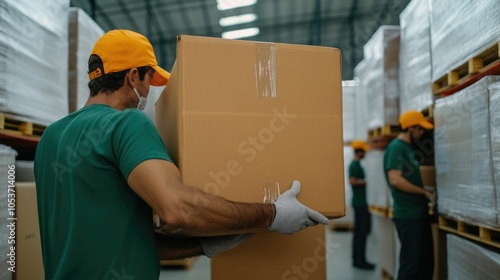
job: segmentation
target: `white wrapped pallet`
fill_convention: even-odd
[[[356,128],[355,133],[355,139],[368,140],[367,114],[367,95],[366,72],[366,63],[363,59],[354,69],[356,87],[355,94],[355,105],[356,103],[355,112],[355,124]]]
[[[500,41],[500,27],[498,15],[500,14],[500,2],[496,0],[467,1],[445,0],[431,0],[431,32],[432,54],[432,80],[435,81],[446,75],[449,71],[453,70],[490,47],[494,43]]]
[[[367,187],[367,199],[368,205],[373,206],[377,206],[387,208],[391,207],[392,205],[390,200],[391,196],[385,178],[383,167],[383,162],[384,150],[376,150],[374,149],[367,152],[365,158],[365,168]]]
[[[400,90],[400,111],[404,112],[412,109],[421,111],[429,107],[433,104],[431,61],[431,52],[430,15],[429,0],[414,0],[409,3],[400,15],[401,38],[400,41],[400,72],[399,76]]]
[[[68,83],[69,89],[69,112],[76,111],[84,106],[89,96],[89,92],[88,84],[89,80],[87,70],[88,72],[88,60],[95,43],[104,33],[103,29],[89,16],[80,8],[70,8],[69,13],[69,79]]]
[[[495,184],[496,202],[497,222],[497,226],[500,226],[500,82],[490,85],[490,129],[491,151],[492,155],[493,171]]]
[[[399,58],[400,28],[397,26],[381,26],[364,46],[365,74],[364,84],[367,85],[368,125],[369,130],[380,128],[384,125],[397,125],[399,116]]]
[[[11,217],[9,214],[8,202],[9,174],[9,170],[13,170],[8,167],[14,165],[17,153],[10,147],[0,144],[0,238],[0,279],[12,279],[12,273],[7,269],[12,266],[7,262],[9,259],[9,248],[13,245],[8,243],[8,237],[10,234],[10,230],[8,227],[8,222],[7,218]]]
[[[21,120],[47,125],[68,114],[68,18],[69,0],[40,1],[18,0],[2,0],[0,4],[0,111],[14,116]]]
[[[342,107],[343,115],[343,132],[344,142],[350,142],[356,139],[356,89],[356,85],[354,81],[342,81],[342,95],[343,109]]]
[[[491,157],[490,134],[489,93],[488,86],[500,80],[500,76],[487,76],[476,83],[455,94],[436,101],[435,116],[435,148],[436,178],[438,189],[438,210],[440,214],[444,214],[453,218],[471,222],[496,226],[497,220],[496,199]]]
[[[495,280],[499,278],[500,272],[500,254],[489,250],[452,234],[447,234],[447,251],[448,279],[459,280],[481,279],[482,280]]]
[[[344,165],[345,191],[346,211],[346,215],[339,219],[332,220],[333,225],[339,225],[343,226],[350,225],[354,225],[354,215],[352,206],[351,202],[352,196],[352,188],[349,182],[349,176],[348,172],[349,166],[352,161],[354,157],[354,153],[353,149],[349,146],[344,146]]]

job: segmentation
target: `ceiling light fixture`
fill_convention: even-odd
[[[257,4],[257,0],[217,0],[217,9],[220,11],[232,9],[242,7],[253,5]]]
[[[239,15],[237,16],[233,16],[222,18],[219,21],[220,26],[223,27],[252,22],[256,20],[257,19],[257,15],[252,13],[248,13],[248,14]]]
[[[260,31],[259,28],[253,27],[255,28],[251,28],[236,30],[224,32],[222,34],[222,38],[231,39],[237,39],[241,38],[250,37],[258,35]]]

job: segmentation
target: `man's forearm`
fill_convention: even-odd
[[[189,192],[195,192],[186,196],[184,202],[177,211],[181,211],[181,220],[174,224],[177,228],[169,228],[166,230],[175,234],[204,236],[209,236],[215,233],[222,234],[230,234],[254,232],[265,232],[274,219],[275,211],[273,204],[247,203],[232,202],[220,197],[209,194],[186,186],[186,189],[190,189]]]
[[[393,185],[398,189],[405,192],[424,195],[426,194],[426,191],[422,188],[416,186],[411,183],[406,179],[403,177],[399,176],[399,178],[397,178]]]

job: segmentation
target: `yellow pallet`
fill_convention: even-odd
[[[464,221],[448,217],[443,216],[439,216],[439,228],[444,230],[481,243],[498,248],[500,248],[500,228],[495,228],[490,226],[477,224]]]

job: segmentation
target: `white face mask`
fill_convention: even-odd
[[[137,88],[133,88],[133,89],[137,96],[139,100],[137,107],[138,109],[142,111],[145,107],[147,102],[147,98],[145,97],[140,96],[137,90],[135,89]]]

